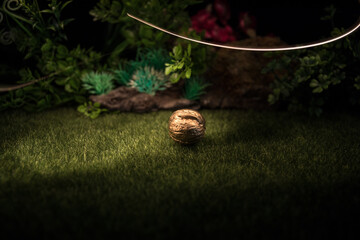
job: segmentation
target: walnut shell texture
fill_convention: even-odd
[[[182,109],[174,112],[171,116],[169,120],[169,134],[171,138],[175,141],[185,145],[197,143],[204,136],[206,128],[205,125],[205,120],[203,116],[198,112],[194,110],[188,109]]]

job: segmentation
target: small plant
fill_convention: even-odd
[[[271,72],[275,75],[275,80],[271,86],[273,90],[268,99],[269,103],[273,104],[277,102],[282,102],[287,104],[289,110],[294,111],[306,111],[311,115],[320,116],[325,106],[330,108],[339,107],[343,108],[347,105],[360,104],[359,97],[360,94],[357,88],[357,82],[360,77],[360,73],[357,67],[360,60],[358,52],[355,48],[357,41],[346,39],[345,40],[312,49],[283,54],[271,62],[263,69],[263,73]]]
[[[147,93],[151,95],[155,95],[156,91],[163,90],[170,86],[168,80],[163,72],[155,70],[153,67],[146,66],[144,67],[139,69],[133,74],[132,78],[129,83],[129,86],[132,87],[136,88],[139,92],[142,92]]]
[[[89,91],[90,93],[98,95],[105,94],[106,94],[114,88],[113,82],[113,78],[114,78],[112,74],[104,73],[105,72],[99,73],[95,72],[91,72],[86,74],[82,77],[83,87]]]
[[[147,66],[151,67],[158,71],[163,71],[164,67],[165,67],[165,63],[171,61],[167,51],[161,48],[156,49],[138,49],[136,59],[135,61],[130,61],[126,63],[122,66],[120,65],[118,69],[114,71],[114,77],[117,83],[121,85],[127,86],[132,77],[136,70],[143,68]]]
[[[188,43],[187,50],[183,51],[182,47],[180,44],[174,47],[172,52],[170,52],[171,60],[172,63],[166,63],[165,74],[166,75],[170,75],[170,79],[171,83],[175,83],[179,81],[181,79],[190,78],[192,73],[192,69],[191,69],[193,65],[191,58],[191,45],[189,44]]]
[[[205,93],[205,89],[211,84],[204,82],[206,81],[202,78],[196,77],[191,77],[190,79],[186,80],[185,84],[184,93],[184,98],[191,100],[198,100],[202,94],[203,95]]]
[[[126,63],[125,66],[123,66],[119,65],[118,69],[114,71],[114,78],[116,82],[120,85],[127,86],[129,82],[131,79],[132,75],[135,70],[131,63]]]
[[[170,61],[170,57],[168,53],[165,49],[161,48],[152,48],[148,49],[139,49],[137,53],[137,61],[141,62],[142,64],[140,65],[145,66],[150,66],[157,70],[162,70],[163,72],[166,63]]]
[[[158,24],[172,31],[178,31],[182,29],[187,29],[191,26],[190,18],[186,9],[190,6],[202,2],[199,0],[153,0],[149,1],[137,0],[99,0],[95,7],[89,13],[93,16],[95,21],[107,22],[108,24],[104,26],[106,30],[105,52],[111,52],[110,60],[115,63],[122,51],[132,49],[165,47],[169,42],[170,38],[168,35],[144,25],[139,24],[127,17],[126,13],[132,13],[142,18]]]
[[[82,113],[86,116],[92,118],[90,119],[94,119],[96,118],[103,112],[105,112],[109,110],[100,108],[100,103],[94,102],[96,103],[94,103],[90,101],[88,103],[86,102],[82,105],[78,106],[77,110]]]
[[[275,54],[276,58],[272,61],[263,69],[263,73],[272,72],[275,78],[271,86],[273,90],[268,99],[269,103],[273,104],[277,102],[285,103],[290,111],[306,111],[311,115],[319,116],[325,108],[336,109],[344,109],[356,105],[360,105],[360,87],[359,82],[360,76],[360,72],[358,67],[360,62],[360,54],[359,35],[353,34],[353,35],[335,42],[318,47],[279,54]],[[325,9],[329,14],[321,19],[326,20],[330,20],[334,27],[334,17],[336,10],[332,5]],[[338,36],[344,31],[335,27],[331,35]]]
[[[4,0],[0,7],[0,12],[3,19],[5,19],[9,29],[17,33],[12,38],[15,48],[24,56],[24,67],[15,70],[18,74],[15,79],[22,79],[16,83],[30,83],[29,86],[5,93],[0,95],[0,110],[12,108],[22,108],[28,111],[39,111],[71,102],[83,103],[86,99],[86,91],[82,86],[81,76],[85,73],[96,67],[101,69],[100,63],[101,55],[93,50],[87,50],[78,46],[70,50],[66,44],[65,26],[73,20],[71,19],[62,19],[62,11],[73,1],[46,0],[48,1],[36,1]]]

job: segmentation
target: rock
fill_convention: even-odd
[[[136,89],[123,86],[113,90],[107,94],[101,95],[93,95],[89,97],[91,101],[100,103],[104,107],[111,110],[119,110],[123,112],[140,112],[138,113],[147,112],[161,110],[177,110],[183,108],[199,109],[200,107],[199,103],[185,99],[180,97],[179,90],[175,91],[173,87],[168,90],[162,91],[158,93],[154,96],[144,93],[139,93]]]
[[[137,93],[139,94],[135,95],[129,99],[130,104],[131,102],[132,109],[130,109],[134,112],[139,112],[139,113],[152,111],[156,111],[157,109],[157,105],[153,96],[150,95],[145,93]]]
[[[117,88],[111,91],[107,94],[99,95],[91,95],[90,98],[91,101],[100,103],[102,106],[108,109],[113,110],[121,109],[124,111],[131,111],[132,109],[132,103],[129,99],[138,94],[137,90],[132,88],[122,87]]]
[[[200,106],[197,102],[193,101],[183,98],[178,99],[169,97],[162,97],[164,98],[159,98],[157,102],[158,106],[159,109],[174,110],[185,108],[189,108],[194,109],[196,110],[200,108]]]

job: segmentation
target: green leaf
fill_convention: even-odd
[[[55,32],[58,30],[54,27],[56,26],[50,26],[47,28]]]
[[[46,39],[45,45],[44,43],[41,47],[41,51],[43,52],[47,52],[51,50],[53,46],[53,44],[51,40],[50,39]]]
[[[141,25],[139,30],[139,34],[140,38],[151,39],[152,37],[152,29],[150,27],[143,25]]]
[[[61,85],[61,86],[66,84],[69,80],[71,78],[68,77],[66,78],[59,78],[55,80],[56,84]]]
[[[166,67],[165,70],[165,75],[169,75],[172,71],[173,73],[173,70],[172,65],[170,65]]]
[[[175,73],[173,73],[170,77],[170,82],[174,84],[175,83],[176,83],[180,80],[181,76],[179,74]]]
[[[89,115],[91,119],[95,119],[99,116],[100,112],[93,112]]]
[[[52,10],[48,9],[43,9],[45,10],[41,10],[40,13],[48,13],[52,14],[54,12]]]
[[[148,47],[152,47],[155,46],[156,43],[153,41],[143,38],[142,40],[141,38],[141,42],[142,42],[144,46]]]
[[[174,55],[175,59],[181,59],[182,57],[182,49],[181,45],[178,45],[174,47],[173,50]]]
[[[133,31],[129,30],[123,30],[122,32],[123,36],[127,39],[128,42],[129,40],[129,43],[133,43],[135,40],[135,35]]]
[[[113,57],[117,57],[128,47],[129,43],[128,41],[123,41],[118,45],[117,45],[115,49],[112,51],[111,56]]]
[[[70,78],[69,83],[72,89],[76,90],[80,87],[81,83],[80,80],[76,80],[75,78]]]
[[[72,2],[72,0],[70,0],[66,2],[61,6],[60,10],[63,10],[66,6]]]
[[[75,18],[68,18],[70,19],[65,19],[62,23],[63,26],[65,26],[71,22],[75,20]]]
[[[57,57],[61,59],[63,59],[67,57],[68,57],[69,52],[67,48],[63,45],[58,45],[57,50]]]
[[[81,112],[82,113],[86,112],[87,110],[87,106],[85,105],[80,105],[77,107],[77,111]]]
[[[319,86],[319,82],[317,80],[313,79],[312,79],[309,85],[309,86],[314,88]]]
[[[270,94],[268,97],[268,101],[270,104],[274,104],[276,102],[275,97],[273,94]]]
[[[86,101],[86,100],[85,96],[80,95],[76,95],[74,98],[74,100],[78,103],[82,103]]]
[[[316,93],[320,93],[324,90],[323,89],[322,87],[318,87],[316,88],[311,92]]]
[[[155,36],[155,41],[157,42],[162,41],[160,40],[164,37],[164,33],[159,31]]]
[[[186,72],[185,76],[188,80],[191,76],[191,68],[188,68]]]
[[[70,84],[66,84],[64,88],[66,92],[72,93],[73,91]]]
[[[176,67],[177,69],[181,70],[184,66],[184,62],[180,62]]]

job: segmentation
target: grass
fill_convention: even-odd
[[[161,112],[145,114],[124,113],[104,115],[94,120],[87,119],[73,109],[64,108],[41,113],[8,112],[0,114],[0,235],[2,239],[20,237],[24,239],[107,239],[115,235],[119,239],[186,239],[191,238],[240,239],[309,239],[333,237],[340,239],[354,239],[358,236],[360,201],[360,117],[343,114],[331,115],[317,119],[277,112],[213,111],[201,111],[207,122],[206,136],[199,144],[189,147],[178,145],[169,138],[167,131],[167,122],[172,112]]]

